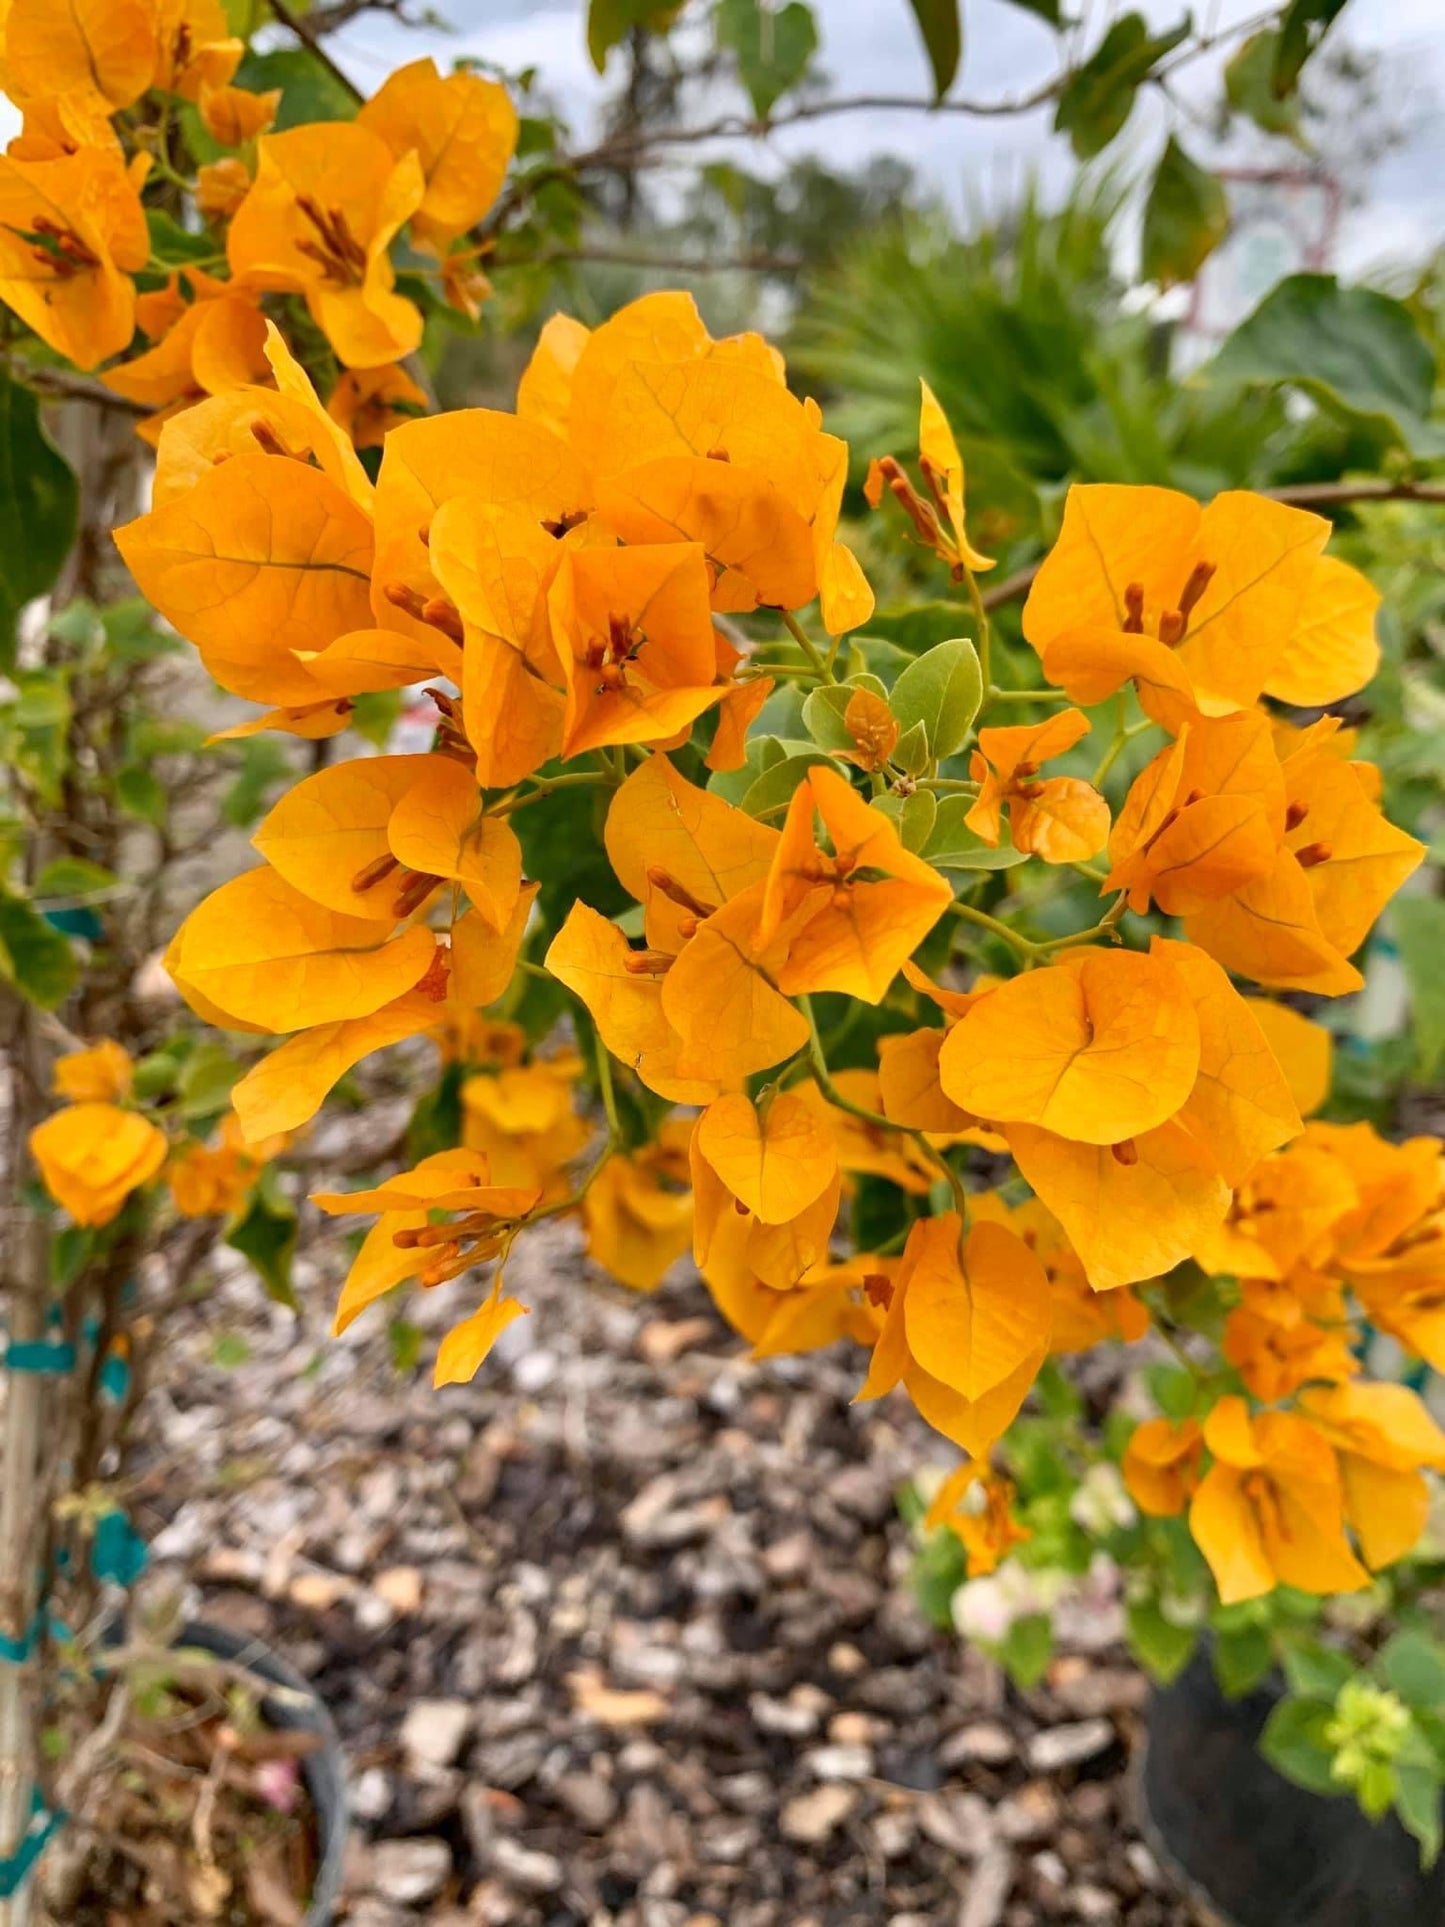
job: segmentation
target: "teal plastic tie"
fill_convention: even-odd
[[[11,1855],[0,1857],[0,1899],[9,1899],[20,1891],[52,1836],[63,1823],[64,1814],[47,1810],[37,1788],[32,1793],[30,1821],[17,1849]]]
[[[68,1626],[46,1607],[39,1607],[26,1631],[17,1640],[0,1632],[0,1663],[24,1665],[35,1651],[43,1634],[48,1630],[50,1638],[59,1644],[67,1644],[73,1636]]]
[[[123,1402],[127,1394],[130,1382],[130,1368],[127,1358],[119,1352],[112,1352],[102,1363],[99,1383],[101,1394],[115,1404]]]
[[[0,1362],[10,1372],[16,1374],[26,1373],[49,1376],[65,1376],[74,1370],[76,1363],[76,1348],[70,1341],[45,1339],[29,1341],[10,1341]]]
[[[93,1575],[98,1581],[109,1581],[128,1588],[138,1579],[148,1563],[148,1552],[144,1539],[136,1532],[124,1510],[115,1509],[101,1516],[97,1521],[91,1547],[90,1562]]]

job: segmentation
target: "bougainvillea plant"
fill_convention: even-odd
[[[1159,1412],[1118,1443],[1129,1495],[1225,1611],[1283,1597],[1352,1595],[1414,1550],[1445,1441],[1414,1392],[1363,1373],[1363,1323],[1443,1365],[1440,1147],[1303,1122],[1316,1103],[1318,1043],[1285,996],[1338,997],[1362,983],[1354,957],[1422,847],[1390,824],[1337,706],[1373,673],[1375,591],[1327,549],[1329,522],[1284,500],[1116,486],[1074,487],[1023,610],[1024,650],[994,637],[954,434],[925,384],[916,465],[879,453],[863,493],[888,533],[937,573],[932,610],[882,614],[840,526],[850,454],[760,335],[711,336],[686,293],[649,294],[594,328],[554,314],[521,378],[514,409],[432,413],[416,357],[430,318],[475,314],[520,122],[503,86],[414,61],[351,117],[308,122],[272,90],[236,84],[246,50],[213,0],[125,8],[13,0],[4,25],[4,81],[25,122],[0,164],[0,301],[28,331],[34,373],[95,370],[156,450],[151,506],[115,532],[134,582],[224,691],[259,707],[231,736],[276,732],[322,746],[257,828],[258,865],[211,893],[174,933],[165,968],[191,1010],[252,1060],[199,1139],[154,1094],[116,1038],[65,1053],[52,1086],[64,1103],[27,1132],[36,1170],[76,1230],[104,1232],[163,1181],[182,1216],[233,1217],[348,1072],[378,1051],[426,1035],[442,1047],[426,1156],[317,1206],[374,1218],[342,1291],[338,1327],[408,1285],[456,1297],[436,1381],[467,1381],[524,1306],[508,1287],[508,1257],[539,1220],[575,1215],[600,1266],[645,1291],[689,1248],[722,1313],[762,1355],[853,1343],[861,1399],[902,1392],[967,1458],[932,1505],[980,1575],[1040,1534],[1012,1502],[1010,1455],[1056,1387],[1051,1357],[1153,1333],[1185,1361]],[[1359,1693],[1327,1703],[1341,1779],[1422,1831],[1418,1747]],[[427,749],[346,754],[369,698],[420,685],[435,715]],[[21,980],[55,957],[32,909],[8,896],[4,937]]]
[[[322,1209],[376,1214],[341,1296],[339,1324],[406,1281],[449,1290],[487,1270],[439,1352],[438,1382],[469,1378],[522,1306],[507,1288],[507,1256],[538,1218],[577,1211],[597,1260],[634,1287],[653,1285],[688,1241],[723,1313],[764,1353],[855,1341],[861,1398],[903,1387],[929,1422],[970,1456],[945,1505],[1004,1545],[1015,1530],[989,1462],[1051,1353],[1189,1325],[1177,1284],[1200,1271],[1237,1280],[1216,1370],[1200,1374],[1188,1410],[1141,1425],[1124,1461],[1140,1509],[1186,1517],[1225,1607],[1273,1593],[1349,1594],[1411,1549],[1425,1524],[1422,1467],[1445,1463],[1445,1439],[1413,1391],[1362,1376],[1352,1318],[1439,1361],[1439,1145],[1387,1146],[1365,1128],[1308,1125],[1316,1033],[1279,996],[1357,989],[1354,953],[1422,850],[1380,812],[1376,775],[1329,712],[1372,672],[1374,592],[1327,551],[1327,521],[1246,492],[1200,504],[1165,489],[1075,487],[1022,616],[1041,680],[1002,682],[965,521],[963,462],[925,389],[919,476],[881,460],[869,493],[901,504],[898,533],[933,550],[964,630],[911,654],[869,635],[873,598],[837,527],[846,454],[758,336],[711,339],[685,294],[644,297],[595,330],[554,318],[521,382],[516,412],[464,411],[394,428],[373,490],[274,336],[278,390],[237,389],[169,422],[159,436],[157,506],[117,537],[140,586],[225,682],[285,726],[341,728],[359,690],[428,678],[437,721],[429,751],[338,762],[292,787],[256,833],[263,862],[201,903],[175,936],[168,967],[196,1012],[229,1028],[287,1034],[233,1092],[242,1134],[260,1140],[303,1127],[347,1068],[401,1037],[446,1026],[463,1040],[478,1007],[516,1000],[519,969],[550,1015],[562,994],[605,1114],[606,1136],[580,1159],[562,1061],[523,1031],[488,1035],[465,1089],[462,1141],[367,1191],[320,1196]],[[607,858],[573,891],[548,862],[590,831]],[[1150,752],[1125,786],[1107,780],[1133,744]]]

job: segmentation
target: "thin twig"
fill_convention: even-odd
[[[997,118],[1024,115],[1057,100],[1079,71],[1077,64],[1070,64],[1029,92],[988,99],[953,97],[940,100],[922,94],[866,93],[800,102],[783,112],[761,119],[733,112],[693,126],[639,130],[624,137],[615,135],[589,149],[549,161],[509,188],[476,233],[484,241],[502,232],[513,214],[548,181],[574,178],[589,171],[627,171],[649,162],[660,150],[730,139],[764,139],[789,127],[861,112],[904,112],[949,117]],[[1160,81],[1223,44],[1238,40],[1275,21],[1273,8],[1189,43],[1159,69]]]
[[[119,394],[100,383],[58,368],[17,365],[15,371],[20,381],[43,396],[51,396],[60,399],[84,401],[139,418],[148,416],[154,411],[146,405]]]
[[[1376,480],[1365,482],[1317,483],[1264,491],[1270,498],[1296,507],[1311,508],[1342,506],[1371,501],[1415,501],[1427,503],[1445,503],[1445,483]]]
[[[610,265],[692,275],[731,272],[796,274],[806,266],[803,258],[760,251],[734,256],[669,256],[637,250],[587,246],[550,248],[528,253],[523,257],[528,266],[575,263]],[[512,264],[506,254],[498,253],[490,257],[488,266],[503,268]]]
[[[312,26],[303,18],[295,13],[286,0],[268,0],[269,7],[276,20],[290,31],[306,49],[358,103],[363,103],[367,96],[350,78],[326,49]]]

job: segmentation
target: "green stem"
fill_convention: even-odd
[[[1039,953],[1052,953],[1062,949],[1088,943],[1100,936],[1115,936],[1127,903],[1127,893],[1121,893],[1105,915],[1095,926],[1068,936],[1045,940],[1034,946]]]
[[[1148,717],[1131,726],[1125,724],[1125,698],[1121,691],[1118,701],[1115,733],[1091,779],[1096,788],[1108,773],[1123,750],[1131,740],[1157,725]]]
[[[1069,704],[1071,699],[1064,691],[1045,689],[1021,689],[1015,690],[996,688],[991,692],[991,701],[996,704],[1031,704],[1061,707]]]
[[[611,1055],[599,1036],[596,1040],[596,1065],[600,1095],[609,1129],[609,1138],[617,1143],[621,1143],[622,1133],[617,1106],[611,1062]]]
[[[1037,945],[994,917],[956,899],[949,907],[952,913],[961,919],[991,933],[1009,944],[1020,956],[1029,961],[1033,961],[1044,946]]]
[[[623,1135],[617,1108],[610,1054],[598,1037],[596,1055],[599,1091],[608,1125],[607,1135],[597,1157],[584,1176],[568,1195],[552,1204],[535,1209],[517,1227],[518,1232],[547,1219],[566,1215],[581,1205],[603,1168],[622,1147]],[[502,1254],[503,1263],[510,1255],[510,1241],[507,1251]]]
[[[975,574],[960,562],[969,604],[978,628],[978,653],[984,708],[996,696],[991,673],[991,625]]]
[[[587,786],[616,786],[616,773],[610,769],[607,773],[589,771],[563,774],[539,780],[535,787],[524,792],[514,792],[502,798],[488,809],[487,814],[498,816],[509,815],[562,789]]]
[[[938,1149],[931,1144],[923,1131],[904,1126],[880,1112],[876,1112],[845,1097],[837,1088],[828,1065],[810,998],[805,995],[796,999],[809,1025],[808,1052],[815,1079],[822,1093],[833,1106],[866,1123],[910,1139],[947,1182],[960,1215],[966,1221],[969,1215],[968,1195],[959,1176]]]
[[[820,680],[824,682],[834,681],[829,665],[792,612],[784,609],[778,612],[790,635],[805,655]]]

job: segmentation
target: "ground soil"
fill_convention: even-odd
[[[347,1251],[334,1236],[302,1247],[303,1320],[263,1302],[250,1275],[223,1265],[213,1293],[181,1317],[149,1418],[136,1517],[153,1541],[152,1585],[182,1581],[204,1617],[272,1643],[326,1698],[349,1755],[353,1810],[340,1918],[358,1927],[527,1923],[556,1927],[1024,1927],[1051,1921],[1173,1927],[1196,1918],[1169,1890],[1134,1821],[1131,1773],[1146,1686],[1124,1657],[1110,1610],[1083,1622],[1037,1692],[1016,1694],[981,1655],[924,1622],[906,1584],[912,1546],[894,1501],[909,1474],[952,1456],[899,1398],[856,1407],[857,1360],[842,1353],[754,1363],[685,1269],[652,1298],[623,1293],[588,1269],[572,1227],[556,1224],[531,1237],[510,1282],[533,1311],[511,1328],[473,1386],[433,1392],[426,1364],[438,1330],[470,1307],[465,1281],[408,1308],[427,1334],[422,1365],[398,1371],[380,1307],[338,1341],[324,1335]]]

